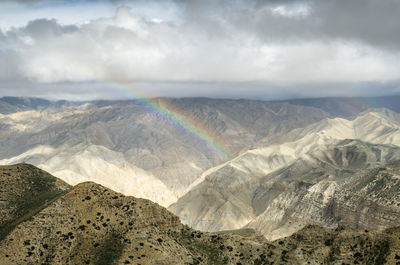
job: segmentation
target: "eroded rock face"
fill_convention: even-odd
[[[314,146],[286,166],[278,167],[275,171],[263,175],[262,169],[268,170],[278,160],[273,159],[283,153],[261,152],[255,157],[257,150],[246,153],[205,176],[203,181],[193,188],[168,209],[178,215],[185,224],[204,231],[217,231],[227,229],[238,229],[244,226],[254,228],[271,240],[290,235],[310,223],[331,227],[341,224],[356,228],[381,229],[400,224],[397,217],[400,211],[398,195],[395,191],[400,189],[400,183],[397,178],[397,173],[382,173],[387,177],[376,180],[370,177],[380,166],[400,158],[400,148],[393,145],[371,144],[357,140],[343,140],[324,145],[317,145],[311,142]]]
[[[400,209],[398,190],[400,186],[399,170],[376,168],[362,173],[358,173],[352,178],[339,181],[327,180],[321,181],[316,184],[292,182],[285,192],[281,193],[263,212],[253,220],[247,226],[262,232],[268,239],[274,240],[291,234],[308,224],[312,223],[327,227],[334,227],[338,225],[345,225],[356,229],[379,230],[399,225]]]
[[[191,229],[181,224],[178,218],[164,208],[147,200],[124,196],[98,184],[88,182],[80,184],[72,188],[57,180],[43,171],[28,165],[18,165],[0,169],[1,181],[7,180],[10,186],[20,187],[1,193],[8,198],[30,191],[37,185],[43,182],[43,175],[55,185],[45,186],[44,191],[62,188],[64,192],[50,201],[43,200],[40,210],[32,214],[19,216],[15,228],[5,231],[0,229],[0,264],[149,264],[274,264],[396,264],[400,258],[400,228],[395,228],[381,232],[358,231],[342,227],[327,229],[316,226],[308,226],[293,235],[282,240],[270,242],[250,229],[246,229],[216,233],[205,233]],[[21,171],[25,175],[12,179],[4,171],[12,176],[19,176]],[[7,213],[9,220],[13,219],[12,213]],[[25,186],[16,185],[25,180]]]

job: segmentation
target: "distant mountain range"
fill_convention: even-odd
[[[183,223],[203,231],[214,231],[251,228],[272,240],[291,235],[310,224],[333,228],[341,224],[357,229],[378,230],[400,225],[399,175],[396,169],[400,154],[400,96],[374,98],[337,98],[303,99],[271,102],[263,101],[198,98],[185,98],[181,99],[159,98],[151,100],[152,110],[142,101],[53,102],[41,99],[7,97],[0,99],[0,164],[8,165],[20,163],[32,164],[58,177],[70,185],[93,181],[117,192],[151,200],[165,207],[181,218]]]
[[[400,95],[391,95],[393,96],[371,97],[348,97],[326,98],[314,98],[296,99],[276,101],[261,101],[261,102],[278,103],[288,103],[292,105],[298,105],[318,108],[335,116],[340,117],[347,117],[358,114],[370,108],[386,108],[396,112],[400,112],[400,107],[398,103],[400,99]],[[0,100],[0,113],[5,114],[27,110],[36,110],[51,107],[58,107],[66,105],[81,105],[86,103],[89,101],[77,101],[73,102],[64,100],[52,101],[40,98],[18,97],[2,97]],[[171,99],[171,100],[201,103],[207,101],[221,102],[222,101],[247,102],[260,102],[260,101],[241,99],[243,100],[236,100],[201,98],[186,98],[182,99]],[[123,103],[133,102],[129,100],[99,100],[90,102],[100,107],[110,105],[125,104]]]

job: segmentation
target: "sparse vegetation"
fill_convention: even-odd
[[[11,229],[0,241],[0,263],[65,264],[151,264],[154,259],[166,264],[176,264],[183,261],[187,264],[207,265],[244,264],[300,264],[315,263],[330,264],[334,262],[340,264],[376,264],[395,263],[400,261],[399,250],[392,248],[400,244],[400,228],[393,228],[390,232],[358,231],[342,226],[335,229],[327,229],[310,225],[292,236],[272,242],[266,241],[252,229],[243,229],[213,233],[205,233],[191,229],[181,224],[178,218],[159,206],[148,201],[131,197],[125,197],[94,183],[83,183],[64,193],[57,194],[53,197],[42,197],[34,203],[20,203],[19,211],[26,211],[28,206],[36,209],[30,213],[29,218],[25,215],[19,217],[22,221],[17,221],[18,233]],[[58,199],[62,206],[51,202]],[[137,206],[128,208],[123,205],[135,205]],[[46,210],[41,212],[37,209]]]
[[[121,237],[119,234],[114,231],[111,231],[107,236],[101,244],[100,248],[97,249],[94,256],[98,258],[94,264],[97,265],[109,265],[119,260],[120,256],[121,257],[124,246],[120,239]]]

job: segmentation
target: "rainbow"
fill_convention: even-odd
[[[135,93],[124,85],[116,82],[105,82],[101,82],[113,90],[118,92],[128,99],[134,104],[139,107],[161,119],[171,126],[193,139],[194,142],[199,143],[207,149],[217,155],[222,156],[228,155],[228,151],[226,150],[224,141],[197,120],[187,115],[181,110],[171,104],[166,100],[162,100],[161,98],[139,96],[137,92]]]

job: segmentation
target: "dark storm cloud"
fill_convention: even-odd
[[[400,82],[379,83],[375,82],[363,83],[308,84],[284,85],[279,84],[235,83],[184,83],[180,82],[176,83],[143,82],[141,83],[133,83],[124,88],[125,92],[131,91],[134,95],[141,91],[145,91],[143,95],[150,97],[156,96],[169,97],[203,97],[226,98],[234,98],[239,99],[244,98],[260,100],[273,100],[299,98],[314,97],[344,97],[361,96],[370,97],[386,95],[400,95]],[[65,99],[75,101],[102,99],[126,99],[126,94],[118,91],[106,84],[93,82],[77,83],[42,84],[32,83],[10,83],[4,82],[0,84],[0,91],[7,91],[7,94],[2,93],[0,95],[17,96],[31,96],[48,98],[53,99]]]
[[[182,9],[189,23],[199,23],[198,27],[206,27],[210,32],[221,26],[220,23],[240,29],[244,32],[251,33],[265,41],[280,39],[284,40],[305,39],[335,39],[359,41],[372,45],[387,48],[400,48],[400,1],[395,0],[273,0],[164,0],[154,0],[150,2],[157,3],[168,2]],[[279,15],[279,10],[295,12],[301,5],[309,8],[309,14],[300,17]],[[100,0],[96,2],[111,2],[117,5],[147,3],[142,0]],[[33,4],[41,2],[58,2],[49,0],[20,0],[16,2],[27,4]],[[75,2],[89,2],[82,0],[75,0]],[[270,8],[276,8],[275,15]]]
[[[370,0],[353,0],[349,1],[343,0],[337,0],[332,2],[328,1],[324,4],[315,1],[316,21],[322,21],[321,25],[317,25],[316,27],[321,35],[331,36],[346,39],[357,39],[373,45],[383,46],[391,48],[400,48],[400,25],[399,20],[400,16],[400,1],[394,0],[386,0],[382,1]]]
[[[327,39],[354,40],[364,42],[368,44],[388,48],[400,48],[400,0],[312,0],[306,1],[286,0],[282,1],[270,0],[229,1],[225,0],[213,1],[175,0],[175,3],[179,3],[185,10],[192,22],[196,20],[200,22],[205,21],[224,22],[247,33],[251,32],[255,36],[266,41],[303,39],[307,40],[318,39]],[[299,13],[296,17],[296,8],[299,12],[302,7],[308,9],[308,14]],[[271,12],[271,8],[277,12]],[[287,16],[283,12],[288,12]]]
[[[78,30],[78,27],[74,26],[75,25],[62,26],[54,19],[50,19],[42,18],[44,19],[40,19],[29,22],[23,29],[24,32],[30,36],[36,39],[40,39],[45,38],[61,36],[62,34],[71,33]]]
[[[332,1],[316,1],[312,2],[312,14],[302,23],[297,25],[300,26],[295,29],[299,36],[309,33],[311,37],[316,38],[320,37],[331,38],[339,38],[345,40],[358,40],[373,45],[391,48],[400,48],[400,25],[399,21],[400,9],[400,1],[394,0],[385,0],[381,1],[371,0],[334,0]],[[292,32],[287,32],[290,34],[297,34]]]

